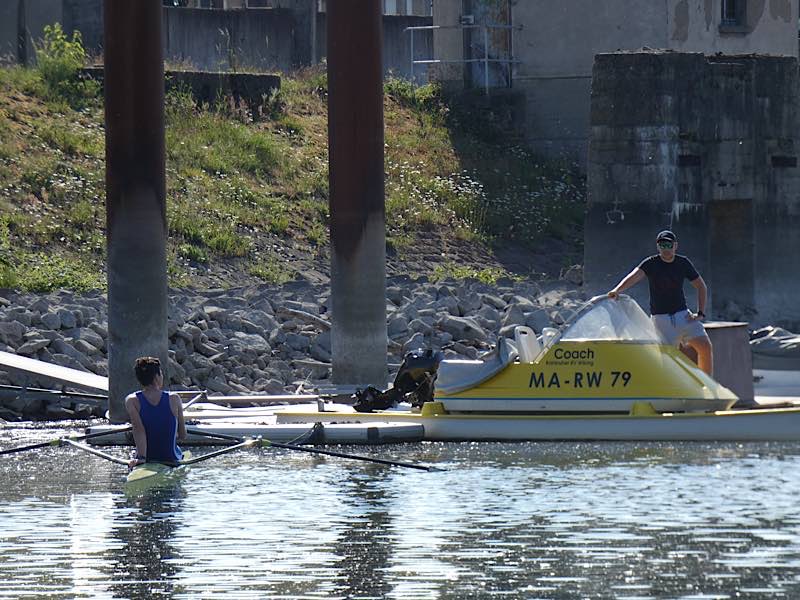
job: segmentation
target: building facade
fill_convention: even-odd
[[[442,80],[449,86],[482,87],[486,70],[479,60],[488,53],[490,57],[509,59],[511,67],[503,69],[497,64],[489,64],[490,81],[497,87],[509,86],[523,95],[525,110],[519,121],[529,144],[543,155],[568,158],[585,167],[588,147],[591,80],[595,54],[649,48],[708,54],[742,55],[751,53],[798,57],[798,3],[794,0],[564,0],[556,2],[497,0],[436,0],[433,5],[433,24],[445,27],[434,32],[434,58],[446,61],[429,70],[431,77]],[[479,25],[500,25],[509,27],[484,37]]]

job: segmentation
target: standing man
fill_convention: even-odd
[[[130,461],[130,467],[148,461],[155,462],[174,463],[181,460],[183,453],[177,444],[177,440],[186,438],[186,433],[182,403],[178,394],[171,394],[163,389],[164,378],[159,359],[154,357],[141,357],[136,359],[134,369],[136,378],[142,386],[142,390],[128,395],[125,401],[126,410],[133,428],[133,435],[136,447],[136,456]]]
[[[687,345],[696,351],[698,367],[708,374],[712,375],[713,363],[711,342],[702,325],[707,296],[707,285],[687,257],[676,253],[678,244],[676,236],[672,231],[666,230],[659,232],[656,241],[658,254],[646,258],[614,287],[607,295],[615,300],[621,292],[632,287],[646,277],[649,283],[651,318],[657,330],[667,343],[679,346]],[[697,290],[697,313],[691,313],[688,309],[683,289],[684,278]]]

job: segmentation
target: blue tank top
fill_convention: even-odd
[[[168,391],[162,391],[158,404],[152,406],[142,392],[138,391],[136,395],[140,402],[140,409],[139,413],[146,433],[147,449],[146,461],[175,462],[181,460],[183,454],[177,443],[177,419],[171,410]]]

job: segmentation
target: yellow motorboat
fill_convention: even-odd
[[[594,299],[559,331],[546,329],[538,339],[528,327],[516,327],[514,340],[501,337],[494,352],[481,360],[442,360],[438,367],[434,397],[449,413],[583,413],[588,414],[629,413],[635,403],[648,402],[656,412],[689,412],[727,410],[737,401],[736,395],[707,375],[678,349],[663,342],[647,316],[634,300],[626,296],[613,300],[603,296]]]
[[[291,406],[276,413],[278,423],[326,422],[372,424],[386,421],[422,424],[425,439],[434,441],[489,440],[680,440],[711,441],[800,440],[800,407],[794,404],[733,408],[737,395],[708,376],[677,349],[662,342],[647,316],[632,299],[624,296],[615,301],[604,297],[594,298],[560,330],[545,330],[539,338],[528,328],[516,327],[514,339],[501,338],[493,352],[479,360],[441,360],[441,354],[430,349],[408,353],[392,387],[385,391],[369,388],[357,392],[355,405],[325,404],[324,408]]]

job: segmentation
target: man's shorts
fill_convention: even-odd
[[[678,346],[682,344],[686,344],[689,340],[698,337],[708,337],[700,320],[691,320],[688,309],[671,314],[660,314],[652,315],[651,319],[656,329],[667,344]]]

